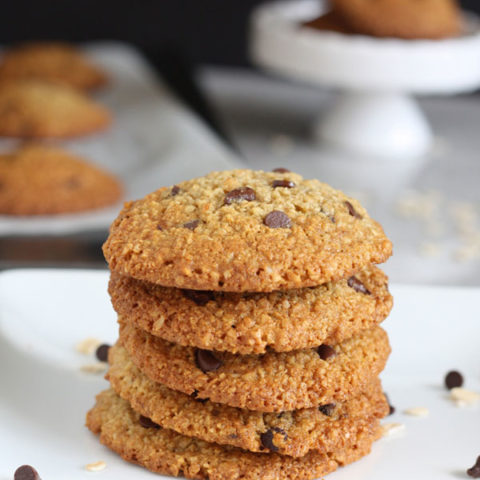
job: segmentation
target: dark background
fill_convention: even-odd
[[[258,0],[144,0],[136,1],[116,0],[63,0],[49,1],[3,0],[0,19],[0,45],[29,40],[67,40],[77,42],[97,40],[120,40],[132,43],[139,47],[152,59],[166,51],[180,52],[194,64],[202,63],[226,65],[248,65],[247,52],[247,35],[249,14],[254,6],[262,2]],[[462,0],[463,8],[480,12],[480,2],[476,0]]]

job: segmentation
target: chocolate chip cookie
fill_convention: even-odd
[[[327,282],[349,277],[372,263],[381,263],[391,255],[391,243],[386,237],[380,225],[370,218],[364,208],[356,201],[327,185],[314,180],[305,180],[299,175],[289,172],[268,172],[245,170],[217,172],[167,188],[162,188],[140,200],[128,203],[112,225],[109,236],[104,246],[104,253],[111,270],[120,274],[165,286],[188,289],[240,292],[248,291],[263,292],[320,285]]]
[[[204,349],[244,354],[264,353],[269,349],[276,351],[287,351],[318,346],[323,343],[336,344],[354,335],[361,330],[371,328],[386,318],[391,309],[393,301],[388,291],[386,275],[373,265],[347,279],[314,287],[266,293],[236,293],[186,290],[164,287],[151,283],[137,280],[113,272],[110,280],[109,291],[113,305],[118,314],[137,326],[153,335],[184,346],[193,346]]]

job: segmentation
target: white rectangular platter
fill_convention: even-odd
[[[101,376],[81,372],[81,366],[93,362],[93,358],[82,355],[75,350],[76,343],[88,337],[95,337],[113,344],[117,335],[116,319],[107,294],[108,273],[104,271],[72,270],[17,270],[0,273],[0,480],[12,480],[15,469],[24,463],[35,466],[44,480],[75,480],[97,478],[104,480],[120,480],[164,478],[152,474],[137,466],[127,464],[100,444],[84,426],[85,413],[93,404],[95,394],[109,385]],[[384,421],[406,424],[405,431],[396,436],[382,439],[376,443],[370,456],[329,476],[333,480],[403,480],[407,479],[450,480],[466,477],[465,471],[480,454],[479,430],[480,422],[480,406],[458,408],[450,401],[443,385],[444,374],[451,369],[459,369],[464,375],[468,389],[480,391],[480,288],[392,286],[396,306],[384,325],[390,336],[393,350],[388,366],[383,375],[384,385],[397,412]],[[427,418],[410,417],[403,413],[407,407],[426,406],[430,413]],[[92,473],[85,470],[85,465],[101,459],[108,465],[102,472]]]

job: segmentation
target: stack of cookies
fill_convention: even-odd
[[[199,479],[315,479],[367,454],[379,433],[379,421],[389,410],[378,376],[384,367],[390,350],[386,333],[377,325],[387,317],[392,305],[385,275],[373,264],[384,262],[391,253],[391,244],[380,227],[355,200],[315,180],[307,180],[282,168],[270,173],[245,170],[219,172],[159,190],[138,201],[127,203],[114,223],[103,249],[111,270],[109,290],[120,325],[120,338],[109,354],[111,388],[98,395],[96,404],[87,416],[87,425],[102,442],[124,458],[156,472]]]

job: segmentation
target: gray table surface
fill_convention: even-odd
[[[394,255],[384,267],[393,282],[453,285],[480,285],[480,161],[479,157],[480,137],[480,96],[472,95],[420,98],[420,104],[434,128],[435,142],[432,151],[424,158],[413,160],[389,160],[374,158],[363,158],[353,152],[343,152],[332,146],[318,144],[311,136],[311,124],[327,108],[335,94],[326,90],[251,71],[208,67],[199,72],[199,80],[228,132],[240,151],[247,166],[269,170],[279,166],[287,167],[309,177],[314,177],[331,184],[362,201],[374,218],[381,222],[394,244]]]

